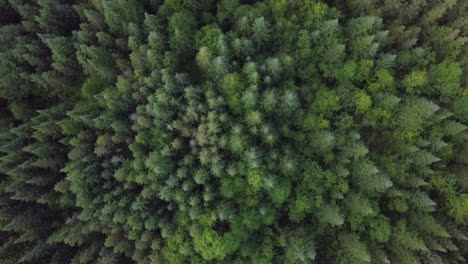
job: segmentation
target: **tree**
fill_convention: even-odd
[[[234,0],[50,1],[0,0],[0,199],[0,263],[408,263],[465,263],[468,250],[466,246],[466,167],[468,163],[466,79],[466,1],[321,1],[274,0],[260,1]]]

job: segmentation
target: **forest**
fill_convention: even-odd
[[[29,0],[0,0],[0,264],[270,264],[464,264],[468,259],[468,0]]]

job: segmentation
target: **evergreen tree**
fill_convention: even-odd
[[[466,263],[468,211],[466,168],[468,164],[467,95],[466,1],[284,0],[248,1],[231,0],[55,1],[0,0],[0,263],[454,263]]]

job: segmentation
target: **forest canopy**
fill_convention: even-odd
[[[1,264],[155,263],[262,264],[337,263],[460,264],[468,262],[468,1],[460,0],[220,0],[0,0],[0,260]]]

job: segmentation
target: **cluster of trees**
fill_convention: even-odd
[[[2,263],[403,263],[465,263],[468,256],[468,132],[468,44],[468,1],[458,0],[436,1],[322,0],[197,0],[0,0],[0,259]]]

